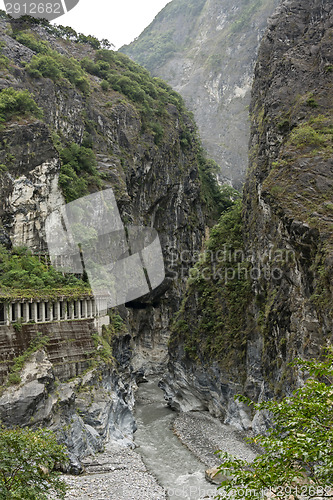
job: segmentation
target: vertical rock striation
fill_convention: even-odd
[[[318,355],[320,348],[332,340],[332,265],[333,248],[332,230],[333,214],[331,204],[333,192],[333,153],[332,142],[333,118],[332,95],[332,52],[330,47],[333,30],[333,9],[330,1],[285,1],[270,21],[268,32],[261,46],[256,70],[251,109],[252,116],[251,163],[245,190],[244,201],[245,244],[251,253],[252,263],[255,268],[268,271],[268,278],[257,280],[255,291],[262,315],[261,332],[264,340],[263,357],[263,375],[275,385],[280,384],[285,388],[291,375],[285,364],[298,355],[309,357]],[[283,259],[278,255],[279,248]]]
[[[250,164],[244,192],[242,221],[236,214],[222,218],[214,232],[208,247],[214,251],[213,264],[205,262],[211,271],[206,280],[198,279],[191,283],[171,338],[169,375],[163,383],[171,404],[187,410],[202,405],[238,426],[258,428],[265,423],[250,415],[247,409],[232,400],[237,391],[256,399],[289,393],[300,381],[300,374],[288,364],[297,356],[310,357],[318,356],[322,347],[332,343],[333,244],[333,157],[332,60],[331,41],[333,33],[333,9],[331,1],[285,0],[271,19],[259,51],[251,102],[251,121]],[[213,277],[211,270],[214,264],[220,269],[235,268],[235,262],[249,271],[232,280],[224,274]],[[225,257],[222,263],[217,258],[217,250],[222,251],[225,245],[235,254],[237,248],[242,251],[232,262]],[[215,322],[208,324],[208,317],[215,317]]]

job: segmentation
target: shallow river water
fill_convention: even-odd
[[[140,385],[138,390],[135,416],[138,428],[135,434],[135,442],[137,446],[137,452],[140,453],[147,467],[165,489],[170,500],[199,500],[205,498],[213,498],[217,493],[217,487],[205,480],[205,465],[196,458],[181,442],[172,431],[172,423],[177,414],[167,407],[163,397],[163,392],[158,388],[156,379]]]

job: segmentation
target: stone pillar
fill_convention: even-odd
[[[4,321],[7,326],[9,326],[10,322],[9,315],[9,305],[8,303],[4,303]]]
[[[34,302],[32,304],[32,320],[36,322],[38,322],[37,308],[37,304],[38,303]]]
[[[56,318],[59,322],[61,319],[61,312],[60,301],[57,301],[55,305],[56,314]]]
[[[25,303],[24,304],[24,311],[23,322],[27,323],[28,321],[29,323],[29,303],[27,302]]]
[[[87,300],[83,300],[82,303],[83,301],[83,307],[82,316],[83,318],[87,318],[88,317],[88,313]]]
[[[40,312],[41,322],[45,323],[46,319],[45,308],[45,302],[40,302]]]
[[[11,303],[10,306],[10,322],[12,323],[16,321],[15,310],[15,303]]]
[[[81,317],[81,304],[80,300],[77,300],[76,303],[76,310],[77,314],[76,316],[79,320]]]
[[[12,303],[10,303],[12,302],[8,303],[8,322],[11,323],[13,322],[12,313]]]
[[[49,302],[48,301],[49,309],[49,321],[52,322],[53,320],[53,303]]]
[[[74,302],[70,302],[68,303],[69,305],[69,319],[73,320],[74,318]]]
[[[63,319],[66,320],[69,318],[69,305],[68,301],[63,301]]]

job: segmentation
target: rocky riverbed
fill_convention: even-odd
[[[147,470],[139,454],[129,448],[121,447],[116,444],[108,444],[104,453],[98,454],[83,461],[87,472],[80,476],[65,476],[65,481],[69,488],[65,499],[88,500],[93,498],[97,500],[162,500],[167,498],[165,491],[157,482],[157,481]]]
[[[221,423],[220,421],[212,416],[207,412],[187,412],[178,414],[174,422],[174,431],[179,438],[189,449],[194,454],[208,467],[213,467],[221,463],[221,459],[214,452],[218,450],[229,453],[245,460],[251,461],[256,457],[256,452],[250,445],[246,443],[244,434],[232,427]]]
[[[82,476],[65,476],[66,482],[70,488],[65,499],[87,500],[93,498],[97,500],[159,500],[173,498],[200,500],[204,498],[213,498],[217,492],[216,487],[206,481],[204,476],[207,469],[214,470],[220,460],[214,451],[223,450],[248,460],[253,460],[256,451],[246,444],[240,432],[229,426],[224,425],[207,412],[191,412],[178,414],[167,409],[156,384],[151,383],[140,386],[137,396],[137,409],[136,414],[138,426],[136,442],[138,446],[136,450],[112,443],[107,445],[104,453],[99,453],[85,460],[84,464],[86,471]],[[173,470],[172,466],[179,458],[183,465]],[[149,420],[144,422],[144,414],[140,409],[148,410]],[[198,461],[187,459],[183,452],[196,457]],[[139,429],[144,425],[143,435]],[[156,408],[156,397],[160,402]],[[159,426],[160,435],[155,434]],[[211,480],[209,473],[205,476]],[[165,451],[161,452],[160,445]],[[168,410],[171,420],[167,415]],[[177,495],[182,491],[182,496]]]

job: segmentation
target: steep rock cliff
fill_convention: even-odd
[[[333,152],[332,61],[333,8],[330,1],[285,0],[272,17],[260,48],[252,94],[250,166],[244,192],[242,218],[238,207],[224,217],[213,231],[204,256],[196,267],[180,312],[174,325],[170,343],[169,375],[163,383],[171,405],[187,409],[204,407],[241,428],[258,428],[265,423],[252,416],[244,406],[233,401],[234,393],[241,392],[255,399],[289,393],[300,382],[300,373],[288,365],[296,356],[307,357],[318,356],[321,348],[332,343],[333,254],[332,239]]]
[[[63,434],[62,438],[75,457],[82,457],[101,448],[103,440],[111,436],[117,439],[130,438],[134,428],[131,409],[135,379],[151,371],[158,371],[165,367],[170,319],[179,306],[189,265],[179,262],[170,262],[170,252],[174,249],[191,253],[201,248],[205,229],[205,221],[202,206],[210,191],[205,159],[197,136],[195,126],[180,97],[162,81],[154,79],[125,56],[106,50],[95,51],[89,44],[75,43],[47,23],[31,20],[11,21],[2,13],[0,17],[1,44],[0,71],[0,143],[0,242],[8,247],[25,244],[35,252],[46,252],[45,219],[56,208],[68,201],[103,188],[113,188],[124,224],[143,225],[156,228],[159,234],[166,262],[166,280],[154,293],[119,308],[119,320],[124,326],[124,331],[110,332],[108,343],[115,359],[110,358],[111,368],[100,355],[104,344],[96,346],[91,338],[92,326],[85,321],[71,324],[6,327],[2,327],[0,352],[5,376],[7,368],[21,355],[40,330],[51,339],[51,343],[35,352],[15,386],[5,386],[0,401],[1,419],[9,425],[14,411],[19,425],[48,425]],[[40,362],[46,368],[42,374],[38,368]],[[90,365],[97,355],[98,364]],[[206,178],[205,194],[201,188]]]
[[[278,0],[243,0],[236,3],[228,0],[173,0],[157,15],[155,19],[134,42],[119,49],[134,60],[171,84],[184,98],[189,108],[194,114],[205,147],[210,155],[220,166],[219,178],[223,182],[231,182],[236,187],[240,187],[244,180],[247,166],[247,151],[249,135],[248,107],[258,46],[267,22],[267,18],[278,4]]]
[[[113,343],[111,339],[114,326],[110,326],[101,337],[97,336],[93,320],[31,324],[21,325],[17,323],[12,326],[0,328],[0,417],[3,425],[10,426],[48,427],[57,433],[58,439],[68,448],[70,460],[69,470],[74,473],[82,472],[81,459],[102,450],[106,440],[114,440],[127,446],[134,446],[132,439],[136,427],[133,415],[134,395],[137,385],[128,368],[129,358],[121,345],[122,338],[128,334],[124,324],[118,321],[118,330]],[[116,358],[119,347],[122,351],[122,362],[118,364]]]
[[[26,245],[35,251],[46,251],[44,221],[49,213],[65,201],[59,185],[62,160],[61,151],[73,143],[92,149],[97,161],[95,174],[85,177],[88,191],[92,192],[99,188],[113,187],[124,223],[153,226],[159,233],[166,261],[169,262],[169,248],[183,249],[191,253],[201,247],[204,232],[203,199],[200,180],[199,164],[204,164],[194,125],[179,97],[166,84],[151,79],[148,74],[124,56],[119,56],[110,51],[104,51],[100,58],[109,57],[109,62],[99,60],[100,67],[109,67],[108,74],[90,68],[98,54],[88,45],[75,43],[56,36],[49,26],[19,24],[3,18],[1,22],[4,61],[0,83],[1,90],[12,86],[15,90],[27,89],[43,112],[43,119],[23,115],[12,116],[2,125],[1,136],[1,227],[2,241],[16,245]],[[123,311],[131,325],[133,335],[141,338],[148,350],[158,344],[156,355],[161,361],[166,359],[165,340],[168,334],[168,323],[179,302],[185,279],[172,280],[169,276],[156,295]],[[52,77],[53,62],[43,60],[51,69],[39,68],[46,76],[26,69],[36,57],[62,57],[55,62],[59,65],[74,65],[69,58],[74,55],[79,61],[87,57],[83,79],[88,89],[63,75]],[[74,184],[79,181],[70,177],[66,169],[65,185]],[[45,41],[53,53],[44,55]],[[106,89],[101,87],[103,76]]]

